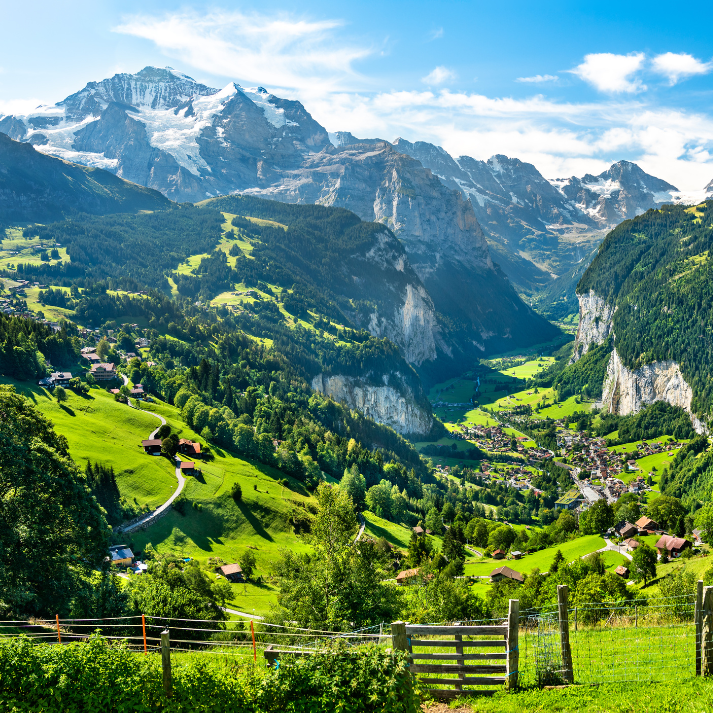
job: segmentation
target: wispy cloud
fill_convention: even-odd
[[[522,83],[541,83],[558,81],[559,77],[556,75],[552,75],[546,74],[544,75],[537,75],[529,77],[518,77],[515,81]]]
[[[443,27],[439,27],[439,28],[432,30],[429,35],[429,40],[433,41],[434,40],[442,38],[444,35],[444,29]]]
[[[22,115],[28,113],[46,102],[36,98],[31,98],[29,99],[0,100],[0,117],[7,115]]]
[[[236,11],[216,11],[206,14],[186,12],[159,15],[136,15],[125,18],[113,31],[151,40],[167,55],[207,72],[278,87],[312,90],[318,85],[322,90],[343,87],[359,77],[353,64],[373,53],[373,48],[339,39],[337,31],[344,25],[341,21],[332,19],[314,21],[295,18],[291,16],[248,14]]]
[[[652,69],[657,73],[667,77],[671,86],[686,78],[697,75],[706,74],[713,70],[713,62],[702,62],[691,55],[686,53],[677,53],[668,52],[654,57],[652,61]]]
[[[646,89],[639,79],[633,76],[643,67],[645,60],[645,55],[641,52],[624,55],[620,55],[608,53],[590,54],[586,55],[582,64],[569,71],[595,87],[599,91],[612,94],[621,93],[635,93]]]
[[[422,82],[428,85],[437,86],[452,80],[455,78],[455,73],[451,70],[443,66],[436,66],[429,74],[422,78]]]

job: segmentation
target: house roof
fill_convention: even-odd
[[[187,445],[192,446],[195,453],[200,453],[201,451],[200,443],[192,441],[188,439],[179,439],[179,445]]]
[[[497,554],[500,554],[505,555],[506,553],[505,551],[498,549],[496,549],[492,554],[493,556]]]
[[[162,444],[162,440],[160,439],[149,439],[147,440],[143,440],[141,443],[142,447],[161,446]]]
[[[629,539],[625,540],[624,544],[626,544],[629,548],[634,549],[640,546],[640,544],[637,540],[633,539]]]
[[[656,522],[645,516],[642,516],[638,521],[637,519],[636,526],[640,529],[645,529],[649,528],[656,529],[658,528],[658,524]]]
[[[623,565],[619,565],[615,570],[616,575],[624,576],[628,576],[629,572],[629,569]]]
[[[490,573],[490,577],[492,578],[497,575],[501,575],[510,579],[520,582],[524,581],[523,575],[516,571],[506,566],[501,567],[497,568]]]
[[[186,462],[181,462],[179,468],[182,470],[190,470],[194,469],[195,465],[193,462],[189,462],[185,461]]]
[[[420,526],[416,526],[412,528],[413,532],[418,535],[424,533],[424,530]]]
[[[102,363],[92,364],[91,371],[95,371],[100,369],[106,371],[110,371],[114,370],[114,363],[108,363],[100,362]]]
[[[125,547],[123,548],[118,548],[110,550],[112,557],[112,561],[116,561],[126,559],[130,559],[134,557],[133,553],[129,547]]]
[[[397,574],[396,579],[398,581],[411,578],[417,576],[419,573],[419,568],[413,568],[402,571]]]
[[[687,540],[688,539],[675,537],[668,535],[662,535],[656,544],[656,549],[666,549],[670,551],[682,549],[687,543],[690,547],[691,542]]]
[[[242,573],[242,569],[239,564],[236,563],[232,564],[228,564],[220,567],[220,572],[224,575],[228,575],[233,574]]]

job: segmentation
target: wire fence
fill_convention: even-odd
[[[518,677],[521,686],[557,685],[570,681],[582,683],[633,682],[683,680],[696,676],[696,652],[700,650],[700,629],[695,622],[695,594],[677,597],[609,603],[592,603],[566,608],[567,618],[564,626],[556,607],[522,611],[519,616]],[[136,651],[155,652],[161,649],[161,633],[169,630],[171,652],[257,659],[270,647],[280,653],[306,654],[370,644],[386,647],[392,645],[390,622],[345,632],[340,632],[264,622],[196,620],[135,615],[115,618],[0,621],[0,639],[25,635],[39,642],[62,644],[85,640],[97,630],[110,641],[123,642]],[[489,625],[502,626],[508,622],[506,617],[457,622],[468,626]],[[563,653],[563,636],[566,632],[571,654],[571,669]],[[413,649],[415,653],[440,653],[435,640],[426,650]],[[481,654],[483,665],[497,663]],[[433,622],[432,625],[446,625],[454,622]],[[463,636],[463,642],[479,638]]]

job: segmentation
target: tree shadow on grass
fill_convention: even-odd
[[[273,537],[265,529],[259,520],[255,516],[247,505],[241,501],[236,503],[241,513],[248,521],[258,535],[264,539],[273,542]]]
[[[382,537],[392,544],[400,548],[404,546],[400,541],[393,536],[387,529],[380,526],[371,521],[367,521],[367,525],[370,532],[373,536]]]
[[[75,411],[71,408],[63,404],[58,404],[60,408],[64,411],[69,415],[73,417],[77,415],[76,414]]]

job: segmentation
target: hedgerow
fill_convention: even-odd
[[[173,695],[168,699],[163,690],[160,656],[132,652],[123,643],[113,644],[97,634],[88,640],[61,646],[35,643],[26,636],[0,642],[0,708],[15,713],[36,712],[49,713],[110,711],[120,713],[197,711],[243,713],[363,713],[417,713],[418,703],[404,655],[369,646],[299,658],[287,655],[275,670],[248,662],[217,665],[198,654],[173,661]]]

